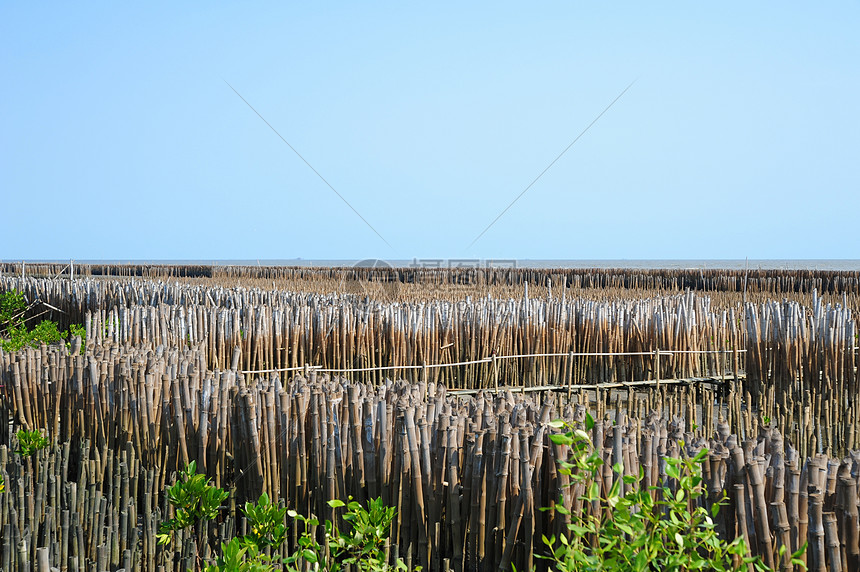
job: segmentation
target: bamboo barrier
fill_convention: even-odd
[[[778,554],[779,546],[799,547],[809,538],[809,568],[856,570],[860,560],[857,536],[858,440],[856,297],[846,291],[837,297],[802,291],[777,302],[764,298],[740,304],[734,292],[649,294],[641,299],[612,290],[573,295],[574,288],[528,287],[541,273],[482,275],[475,281],[504,280],[522,286],[516,297],[443,295],[390,302],[344,292],[312,293],[179,280],[99,279],[76,265],[78,279],[1,276],[0,291],[14,289],[46,304],[46,316],[62,324],[85,323],[87,341],[0,354],[0,416],[0,463],[8,488],[0,497],[0,568],[46,563],[62,570],[185,570],[193,560],[191,540],[181,535],[166,549],[153,543],[158,523],[171,515],[162,491],[190,459],[233,495],[226,516],[210,526],[209,556],[220,539],[246,527],[237,507],[264,491],[303,513],[334,519],[326,499],[379,497],[399,509],[390,552],[426,569],[487,570],[543,566],[541,535],[562,532],[567,517],[537,510],[561,502],[575,510],[599,514],[605,507],[583,504],[554,467],[567,451],[549,442],[547,420],[558,417],[582,423],[587,409],[599,420],[592,436],[608,467],[621,460],[628,475],[643,469],[647,485],[664,483],[662,457],[693,454],[704,445],[712,452],[705,466],[711,504],[725,491],[731,503],[721,512],[720,530],[728,537],[744,536],[751,551],[776,567],[792,569]],[[55,444],[33,460],[12,455],[17,428],[43,430]],[[466,277],[449,271],[416,275],[421,280],[448,283]],[[607,470],[598,482],[606,490],[616,477]],[[347,372],[352,381],[330,375]]]
[[[583,505],[555,465],[569,453],[549,440],[551,418],[581,424],[588,409],[599,419],[591,435],[607,467],[621,461],[627,474],[645,473],[643,484],[677,486],[664,472],[663,456],[694,456],[702,446],[710,450],[703,472],[709,491],[706,507],[728,493],[728,503],[720,513],[719,529],[728,538],[744,535],[751,553],[782,569],[791,569],[790,561],[777,560],[780,545],[795,551],[808,535],[810,568],[854,569],[860,556],[856,534],[860,452],[840,459],[821,454],[804,459],[772,424],[760,424],[744,439],[730,431],[725,416],[730,406],[719,406],[716,391],[651,386],[634,392],[582,389],[573,394],[506,391],[465,396],[449,394],[442,385],[388,381],[376,387],[312,372],[285,382],[275,375],[249,381],[232,371],[196,370],[200,352],[116,350],[86,359],[64,355],[59,349],[25,352],[18,364],[21,399],[13,398],[7,412],[35,427],[48,427],[54,445],[31,458],[22,458],[0,445],[0,465],[8,490],[0,496],[1,564],[9,570],[34,557],[62,570],[185,570],[194,563],[190,538],[181,534],[164,549],[154,545],[154,530],[172,512],[162,493],[189,457],[200,460],[200,467],[233,493],[224,517],[210,524],[209,558],[221,539],[245,527],[237,507],[265,491],[302,513],[334,518],[325,501],[350,495],[362,501],[377,495],[399,511],[392,528],[392,552],[425,569],[484,570],[545,567],[542,536],[562,532],[568,517],[539,509],[561,503],[576,514],[607,510],[599,505]],[[608,470],[597,482],[605,494],[616,477]],[[295,534],[284,550],[295,549]],[[800,484],[809,491],[803,504]]]
[[[147,282],[121,282],[20,279],[0,279],[3,288],[23,291],[29,299],[40,300],[59,310],[47,313],[63,326],[72,323],[87,323],[88,344],[114,343],[177,346],[205,345],[208,367],[226,369],[232,363],[234,347],[240,347],[242,370],[300,368],[309,363],[331,369],[367,370],[367,375],[355,375],[361,381],[380,381],[379,367],[392,367],[391,376],[416,378],[414,372],[396,367],[419,363],[442,364],[474,361],[461,367],[432,370],[435,381],[462,388],[481,388],[494,381],[521,380],[528,385],[540,385],[572,371],[577,383],[641,379],[656,368],[650,352],[660,349],[700,351],[741,343],[734,310],[711,310],[709,299],[688,294],[654,299],[599,301],[583,299],[522,298],[517,300],[486,298],[453,302],[443,300],[418,304],[384,304],[364,301],[348,295],[316,295],[288,292],[217,288]],[[665,361],[660,375],[697,376],[716,370],[715,363],[684,355],[676,362]],[[621,358],[610,355],[577,356],[575,363],[560,356],[497,363],[493,369],[485,360],[493,355],[641,353]]]
[[[440,300],[417,303],[378,303],[343,294],[318,294],[142,281],[106,281],[1,277],[0,288],[21,290],[31,300],[43,300],[48,316],[61,324],[86,323],[88,347],[150,343],[154,347],[202,348],[206,368],[226,370],[238,359],[241,371],[300,370],[308,363],[329,370],[347,370],[356,381],[378,383],[386,376],[417,381],[423,373],[452,389],[476,389],[519,384],[535,388],[564,380],[572,385],[746,373],[750,403],[768,416],[797,421],[792,431],[810,433],[818,420],[841,428],[832,440],[819,440],[823,452],[827,447],[856,446],[859,408],[856,404],[857,329],[847,294],[839,303],[827,302],[813,290],[808,306],[791,300],[722,307],[709,297],[688,293],[642,299],[557,297],[502,299],[488,297],[456,301]],[[512,355],[530,356],[514,360],[501,358]],[[661,358],[660,350],[674,352]]]
[[[832,294],[860,295],[860,270],[753,269],[696,268],[686,269],[564,268],[492,267],[493,261],[486,261],[486,267],[480,268],[476,259],[463,267],[421,267],[417,263],[404,267],[391,268],[387,265],[334,267],[179,264],[36,263],[26,262],[25,275],[39,277],[77,276],[81,277],[144,278],[159,280],[199,280],[224,283],[247,282],[301,284],[359,282],[366,284],[417,284],[428,290],[440,285],[455,286],[522,286],[526,284],[541,286],[552,284],[575,290],[590,289],[605,291],[614,289],[682,292],[688,290],[703,292],[765,293],[775,295],[818,292]],[[0,266],[0,276],[22,276],[22,262],[2,262]]]

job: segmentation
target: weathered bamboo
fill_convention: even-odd
[[[723,527],[728,535],[748,532],[751,549],[766,559],[775,557],[769,531],[775,531],[777,544],[797,548],[807,536],[807,516],[834,513],[835,521],[808,522],[815,567],[857,568],[857,474],[830,456],[844,453],[851,444],[857,358],[850,302],[828,306],[817,293],[781,303],[751,302],[737,315],[691,293],[638,301],[545,295],[523,295],[514,301],[488,296],[461,304],[443,300],[420,305],[366,307],[346,297],[172,284],[3,279],[0,283],[55,301],[89,328],[84,357],[61,345],[0,354],[0,411],[18,427],[43,429],[56,444],[31,463],[0,455],[8,492],[0,497],[3,569],[47,552],[50,565],[85,570],[92,564],[114,569],[130,559],[146,570],[182,568],[189,558],[186,539],[159,550],[151,537],[168,511],[162,490],[191,458],[220,485],[236,490],[223,532],[245,526],[235,507],[264,491],[283,497],[297,511],[322,515],[327,498],[382,496],[399,507],[393,550],[430,568],[446,561],[456,570],[526,565],[544,549],[539,538],[564,530],[565,521],[537,509],[555,503],[599,514],[606,506],[581,507],[576,490],[547,497],[566,488],[554,465],[567,451],[549,446],[545,421],[555,415],[583,423],[586,400],[596,419],[595,446],[608,463],[620,461],[631,476],[642,466],[649,484],[661,483],[661,455],[689,455],[674,442],[710,439],[706,482],[712,490],[731,490],[736,502]],[[354,385],[310,370],[283,384],[275,372],[243,375],[238,368],[262,368],[278,362],[288,367],[311,363],[330,369],[371,364],[395,369],[354,374],[369,383]],[[698,382],[677,392],[663,379],[658,392],[628,383],[649,377],[725,375],[724,347],[733,350],[733,381],[714,392]],[[504,392],[505,384],[531,390],[551,383],[560,387],[557,403],[534,392]],[[405,366],[423,364],[420,386],[385,378],[413,375]],[[800,451],[782,450],[782,437],[765,428],[765,414]],[[594,407],[584,383],[624,383],[620,389],[596,388]],[[582,352],[641,352],[632,356],[570,356]],[[446,395],[445,386],[476,388],[474,395]],[[0,443],[13,444],[13,433],[0,423]],[[544,352],[558,356],[503,359],[507,356]],[[722,469],[718,451],[731,452],[732,462]],[[803,455],[818,452],[825,453],[798,468]],[[604,490],[615,477],[609,470],[600,480]],[[483,360],[439,369],[441,363]],[[654,412],[639,406],[645,396]],[[715,396],[725,394],[725,412]]]

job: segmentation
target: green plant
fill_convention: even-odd
[[[320,521],[313,516],[304,516],[293,510],[280,509],[271,503],[264,493],[257,504],[247,503],[243,510],[249,521],[250,533],[242,538],[234,538],[221,546],[222,554],[214,565],[207,566],[206,572],[267,572],[275,569],[273,560],[265,554],[267,548],[278,549],[284,541],[286,529],[283,523],[285,514],[289,515],[302,530],[297,539],[298,545],[295,551],[283,560],[284,569],[294,572],[307,569],[338,572],[348,567],[361,572],[382,572],[393,569],[406,570],[405,564],[399,558],[394,568],[386,563],[384,548],[396,510],[392,507],[386,507],[380,499],[371,500],[366,509],[350,498],[348,503],[338,500],[331,500],[328,504],[335,509],[347,507],[343,520],[350,525],[348,530],[340,531],[334,523],[326,521],[324,525],[325,538],[324,543],[318,542],[316,534]]]
[[[16,435],[19,443],[19,448],[16,452],[20,455],[26,457],[34,455],[39,450],[46,448],[49,444],[48,439],[42,436],[41,432],[36,430],[32,431],[22,430],[18,431]]]
[[[37,345],[41,343],[50,344],[62,340],[65,333],[61,333],[58,329],[56,322],[48,320],[42,320],[30,331],[31,343]]]
[[[581,498],[586,506],[601,505],[600,515],[586,509],[583,514],[573,514],[561,504],[554,507],[556,511],[570,517],[569,534],[542,539],[552,553],[546,558],[553,561],[557,570],[564,572],[599,570],[640,571],[738,570],[751,564],[758,571],[769,569],[757,558],[746,557],[746,546],[740,537],[729,542],[719,537],[713,519],[717,515],[722,502],[714,503],[709,512],[697,501],[706,494],[701,474],[701,463],[708,456],[705,448],[692,458],[665,458],[667,476],[677,484],[675,490],[666,484],[648,489],[640,486],[643,476],[623,475],[623,466],[616,464],[612,469],[618,476],[606,496],[601,498],[598,481],[603,461],[593,449],[587,431],[595,425],[589,414],[585,424],[586,430],[570,428],[562,422],[552,422],[555,428],[568,427],[567,433],[550,435],[553,442],[570,446],[572,453],[571,460],[560,462],[560,472],[570,477],[572,482],[581,486],[585,492]],[[805,546],[792,556],[792,563],[798,565]],[[633,485],[627,493],[622,494],[621,484]]]
[[[302,524],[303,530],[297,539],[298,545],[297,550],[288,556],[284,561],[285,569],[291,572],[298,572],[304,569],[303,562],[315,569],[319,569],[324,566],[326,560],[325,549],[316,539],[314,533],[315,529],[319,524],[319,520],[312,516],[306,517],[290,509],[287,513],[295,521],[296,525]]]
[[[176,483],[167,489],[167,499],[176,510],[173,518],[160,524],[159,529],[156,535],[158,544],[168,544],[172,538],[174,532],[191,528],[194,535],[198,568],[202,564],[201,555],[201,547],[203,540],[203,523],[216,517],[220,511],[223,501],[228,498],[229,493],[220,488],[210,485],[211,481],[204,475],[196,473],[196,461],[191,461],[184,470],[179,473]]]
[[[228,493],[211,485],[204,475],[196,475],[196,463],[192,462],[179,475],[175,484],[167,489],[168,501],[177,509],[174,518],[162,523],[156,536],[159,544],[168,544],[175,531],[193,528],[197,545],[197,568],[210,572],[273,572],[280,563],[287,570],[297,572],[308,568],[330,572],[338,572],[348,566],[355,570],[366,572],[381,572],[407,569],[399,558],[394,568],[385,562],[384,546],[396,513],[394,508],[385,506],[380,499],[371,500],[367,509],[350,498],[348,503],[338,500],[328,501],[332,508],[348,508],[342,519],[351,526],[343,533],[329,520],[324,525],[325,540],[322,545],[316,537],[319,520],[311,515],[307,517],[285,508],[279,508],[264,492],[256,503],[247,502],[242,510],[248,520],[249,534],[221,543],[221,553],[214,564],[204,566],[201,557],[201,529],[204,522],[216,517]],[[297,550],[280,562],[269,555],[279,550],[286,538],[285,515],[289,515],[303,530],[299,536]]]
[[[271,502],[267,494],[263,493],[257,503],[247,502],[242,510],[249,522],[251,533],[243,537],[237,537],[221,544],[221,554],[214,565],[206,566],[206,572],[267,572],[275,570],[270,557],[263,551],[267,548],[278,549],[284,541],[286,530],[284,519],[287,509],[278,507]]]
[[[5,491],[5,481],[1,473],[0,476],[0,493],[6,492]]]
[[[27,308],[27,305],[21,292],[13,291],[8,291],[0,294],[0,329],[1,329],[13,324],[22,317]]]
[[[221,544],[222,554],[214,565],[209,565],[205,568],[205,572],[272,572],[276,569],[265,555],[260,554],[254,545],[243,545],[241,538],[234,538],[227,542]]]
[[[6,351],[16,351],[31,343],[32,337],[24,322],[24,315],[29,308],[22,293],[15,291],[8,291],[0,294],[0,334],[2,338],[0,342],[0,348]]]
[[[279,548],[285,539],[286,529],[283,521],[288,509],[279,507],[270,501],[267,493],[262,493],[258,503],[246,503],[243,512],[248,520],[250,527],[250,533],[244,537],[245,542],[253,544],[261,549],[265,547]]]
[[[50,344],[75,335],[81,335],[85,339],[85,328],[81,325],[71,325],[68,331],[60,332],[56,323],[49,320],[42,320],[32,330],[27,327],[24,315],[34,304],[27,304],[22,293],[15,291],[8,291],[0,294],[0,347],[5,351],[17,351],[27,346],[36,347],[43,343]]]
[[[343,520],[350,525],[347,531],[339,531],[335,523],[325,521],[325,531],[326,547],[320,544],[314,536],[314,530],[320,524],[316,518],[303,516],[291,510],[287,514],[303,525],[304,530],[298,540],[299,549],[284,560],[286,570],[297,572],[307,565],[315,569],[331,572],[338,572],[346,567],[365,572],[382,572],[392,570],[407,570],[402,559],[397,559],[393,567],[386,562],[384,548],[396,511],[394,507],[386,507],[380,498],[370,500],[367,509],[350,497],[348,502],[335,499],[327,502],[334,509],[346,507],[347,511],[343,516]]]
[[[85,352],[86,340],[86,329],[84,325],[80,324],[71,324],[66,332],[64,332],[64,337],[70,340],[65,344],[70,351],[71,349],[71,341],[75,336],[79,336],[81,339],[81,345],[80,352],[82,356]]]
[[[6,351],[17,351],[28,345],[32,341],[25,326],[11,325],[6,328],[6,339],[0,339],[0,348]]]
[[[347,532],[338,532],[330,522],[326,522],[326,530],[329,542],[329,546],[337,567],[332,567],[332,570],[339,570],[341,566],[350,565],[355,569],[362,571],[371,571],[386,570],[390,568],[385,561],[384,546],[397,510],[393,507],[386,507],[380,498],[370,500],[366,509],[350,498],[348,503],[338,500],[329,501],[329,505],[335,508],[346,507],[347,511],[342,519],[351,526]],[[405,570],[405,565],[399,559],[394,567]]]

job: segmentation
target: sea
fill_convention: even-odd
[[[751,270],[814,270],[837,271],[860,271],[860,259],[568,259],[509,259],[449,258],[377,259],[296,259],[246,259],[224,260],[201,259],[103,260],[75,260],[75,263],[123,265],[127,264],[248,266],[351,267],[442,268],[525,268],[546,269],[550,268],[569,269],[577,268],[622,269],[673,269],[702,270],[706,269]],[[70,260],[26,260],[25,263],[68,263]],[[22,262],[8,259],[0,262]]]

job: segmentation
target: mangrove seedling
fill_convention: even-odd
[[[188,529],[192,529],[195,540],[196,556],[199,568],[202,561],[200,556],[204,522],[213,519],[218,515],[222,504],[228,497],[229,493],[220,488],[210,485],[211,481],[205,475],[196,473],[196,461],[191,461],[184,470],[179,473],[176,483],[167,489],[167,498],[171,505],[176,508],[174,518],[160,524],[157,535],[157,544],[164,545],[170,542],[175,531]]]
[[[32,456],[39,450],[46,448],[49,444],[48,439],[42,435],[40,431],[36,430],[32,431],[22,430],[18,431],[16,435],[19,443],[19,447],[16,451],[20,456],[27,457]]]
[[[642,486],[643,475],[624,474],[624,467],[619,463],[611,468],[618,475],[606,496],[600,494],[603,459],[593,448],[587,431],[594,427],[594,420],[588,415],[585,422],[586,430],[571,427],[562,421],[550,423],[555,428],[568,427],[568,432],[549,436],[554,443],[569,446],[573,456],[568,460],[559,462],[559,472],[569,476],[572,484],[585,491],[581,498],[585,503],[604,507],[599,516],[588,511],[575,515],[561,503],[552,508],[570,518],[567,534],[542,538],[552,555],[541,557],[552,561],[555,569],[561,572],[593,570],[616,571],[637,571],[656,570],[675,572],[695,570],[736,571],[751,567],[757,571],[764,571],[769,569],[758,557],[748,557],[743,538],[738,537],[729,542],[718,535],[714,519],[725,499],[712,505],[709,511],[698,500],[706,494],[701,467],[709,452],[704,447],[692,458],[665,457],[667,475],[678,486],[671,488],[666,484],[649,488]],[[789,559],[794,566],[802,566],[801,555],[806,545]]]
[[[17,351],[27,347],[37,347],[43,343],[51,344],[79,334],[85,340],[86,332],[85,327],[79,324],[70,326],[69,330],[60,333],[57,323],[49,320],[43,320],[30,330],[26,323],[25,314],[34,307],[36,303],[27,304],[22,293],[15,291],[0,292],[0,347],[5,351]],[[48,311],[44,311],[31,319]]]

